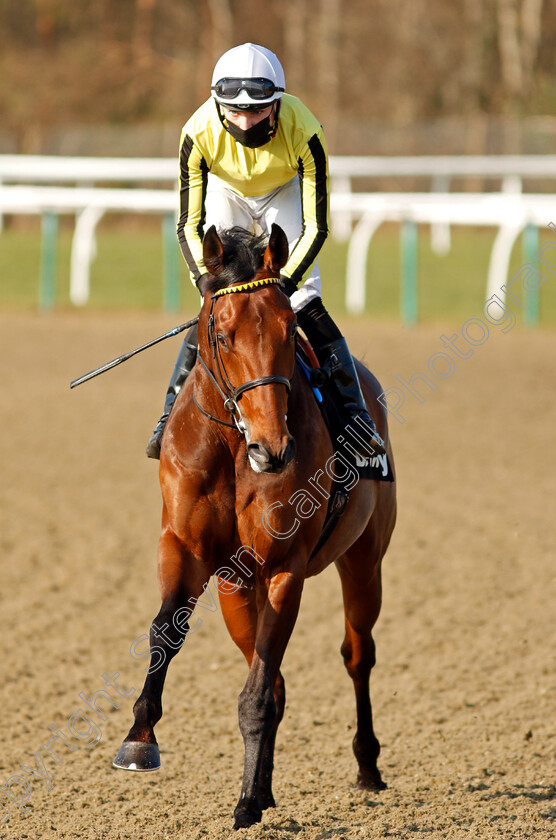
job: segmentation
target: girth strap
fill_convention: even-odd
[[[323,529],[321,533],[318,541],[309,558],[309,563],[329,539],[345,509],[349,500],[349,495],[348,491],[341,487],[333,486]]]

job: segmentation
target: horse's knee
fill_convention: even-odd
[[[352,653],[352,647],[351,640],[346,636],[343,642],[340,650],[346,667],[348,666],[348,662],[351,661]]]
[[[151,652],[157,649],[161,649],[168,659],[173,657],[180,649],[184,643],[185,637],[189,629],[188,619],[191,612],[189,608],[181,607],[180,605],[164,603],[151,625],[150,632],[150,638]]]

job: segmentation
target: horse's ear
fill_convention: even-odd
[[[271,233],[268,245],[264,254],[264,266],[272,275],[277,276],[282,268],[286,263],[289,255],[289,247],[287,238],[281,227],[276,224],[272,224]]]
[[[215,227],[213,224],[205,234],[203,240],[203,259],[205,267],[211,275],[216,276],[222,270],[223,264],[223,247]]]

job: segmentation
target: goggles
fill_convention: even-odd
[[[283,87],[278,87],[270,80],[263,78],[251,78],[247,79],[231,78],[225,78],[220,80],[214,85],[211,88],[219,99],[224,100],[233,100],[238,96],[242,90],[245,90],[251,100],[259,101],[268,100],[277,93],[285,91]]]

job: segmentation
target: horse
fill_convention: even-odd
[[[158,573],[162,604],[150,630],[150,664],[142,692],[133,706],[134,722],[113,763],[118,768],[140,770],[156,769],[161,765],[154,727],[162,715],[161,695],[169,663],[183,644],[195,603],[215,574],[222,612],[228,631],[248,663],[248,676],[238,701],[239,725],[244,742],[244,770],[240,797],[234,811],[234,829],[246,828],[260,821],[264,810],[275,805],[272,784],[275,739],[285,706],[285,683],[279,668],[298,614],[304,581],[334,563],[341,579],[346,628],[341,653],[355,689],[357,726],[353,742],[360,786],[374,790],[386,788],[376,763],[381,748],[373,730],[369,677],[376,658],[372,630],[381,608],[381,562],[390,541],[396,518],[395,483],[362,479],[352,485],[348,505],[322,547],[318,545],[335,476],[340,475],[331,440],[307,377],[296,363],[296,318],[279,276],[288,256],[288,242],[281,228],[274,224],[269,238],[262,240],[235,228],[227,232],[211,227],[203,238],[203,259],[210,277],[199,314],[197,363],[177,397],[162,440],[159,474],[163,505],[161,532],[158,548]],[[385,411],[376,398],[382,392],[377,379],[358,361],[357,368],[365,398],[393,465]]]

